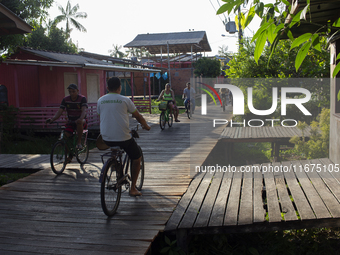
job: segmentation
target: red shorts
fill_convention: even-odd
[[[77,124],[73,121],[74,122],[68,122],[65,126],[65,131],[72,134],[74,133],[74,130],[75,132],[77,128]],[[87,129],[88,126],[87,119],[85,119],[85,123],[83,124],[83,128],[84,130]]]

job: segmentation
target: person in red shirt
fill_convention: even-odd
[[[65,131],[66,135],[71,136],[76,129],[78,136],[77,142],[77,146],[80,150],[82,148],[81,139],[83,131],[87,126],[86,112],[88,107],[87,100],[85,96],[79,94],[78,88],[76,84],[70,84],[67,89],[68,89],[70,95],[65,97],[62,101],[59,109],[55,115],[52,119],[47,119],[45,123],[52,123],[60,117],[65,109],[66,109],[68,117],[68,122],[65,126]]]

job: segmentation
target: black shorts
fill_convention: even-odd
[[[73,132],[77,130],[77,123],[76,125],[75,121],[70,122],[72,121],[68,122],[69,123],[65,124],[65,132],[67,132],[71,134],[73,134]],[[83,129],[86,130],[88,126],[87,119],[83,119],[85,120],[85,123],[83,125]]]
[[[141,151],[135,140],[132,138],[130,139],[125,141],[119,142],[108,141],[104,141],[105,143],[106,144],[111,147],[118,146],[126,152],[130,158],[130,159],[134,160],[140,158],[142,155]]]

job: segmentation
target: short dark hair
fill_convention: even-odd
[[[108,90],[110,91],[114,91],[118,90],[121,85],[121,82],[119,78],[117,77],[111,77],[107,82]]]

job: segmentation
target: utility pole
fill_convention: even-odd
[[[242,40],[243,36],[242,31],[241,20],[240,16],[241,10],[241,9],[239,6],[238,11],[238,21],[239,29],[238,33],[239,47],[239,52],[240,50],[243,46]]]

